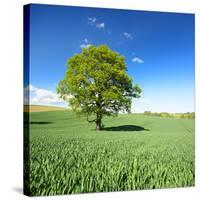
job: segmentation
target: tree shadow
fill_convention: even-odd
[[[149,129],[145,129],[145,128],[141,126],[131,125],[121,125],[123,126],[108,127],[103,128],[102,130],[109,131],[149,131]]]
[[[39,125],[52,124],[54,122],[42,121],[37,122],[35,121],[31,121],[30,124],[33,125]]]

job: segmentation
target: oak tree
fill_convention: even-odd
[[[69,59],[67,63],[67,70],[64,79],[60,81],[57,88],[57,92],[61,98],[69,102],[70,107],[77,113],[83,113],[86,117],[88,122],[96,122],[96,130],[102,130],[102,120],[104,116],[116,116],[120,112],[130,112],[132,99],[135,98],[139,98],[142,91],[140,87],[137,84],[133,85],[131,77],[127,73],[127,69],[124,56],[123,56],[118,53],[111,50],[108,46],[104,45],[98,46],[91,46],[87,48],[82,48],[82,52],[80,54],[76,54]]]

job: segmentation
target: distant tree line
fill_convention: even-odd
[[[178,113],[173,113],[161,112],[159,113],[157,112],[146,111],[142,114],[152,116],[164,117],[175,118],[185,118],[194,119],[195,117],[195,112]]]

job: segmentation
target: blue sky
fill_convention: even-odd
[[[150,110],[156,112],[166,111],[167,112],[181,112],[194,111],[194,70],[195,66],[194,59],[194,15],[190,14],[183,14],[125,10],[109,9],[87,8],[59,6],[54,6],[31,4],[30,25],[30,80],[31,103],[35,104],[56,105],[66,105],[56,97],[55,90],[57,83],[62,79],[67,68],[66,62],[73,54],[81,52],[81,47],[87,46],[91,44],[96,45],[106,44],[113,50],[125,56],[128,69],[128,74],[133,77],[134,83],[138,83],[143,90],[142,98],[137,100],[133,100],[132,112],[142,112],[146,110]]]

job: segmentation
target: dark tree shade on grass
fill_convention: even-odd
[[[67,66],[68,68],[64,79],[60,81],[58,86],[57,91],[61,98],[69,102],[72,109],[76,112],[85,114],[88,122],[96,122],[96,130],[102,130],[102,117],[107,116],[117,115],[119,111],[126,112],[130,112],[132,98],[140,98],[141,89],[137,84],[133,85],[131,77],[126,73],[127,69],[124,57],[113,51],[105,45],[102,45],[97,47],[91,46],[88,48],[83,48],[81,53],[73,56],[68,60]]]

